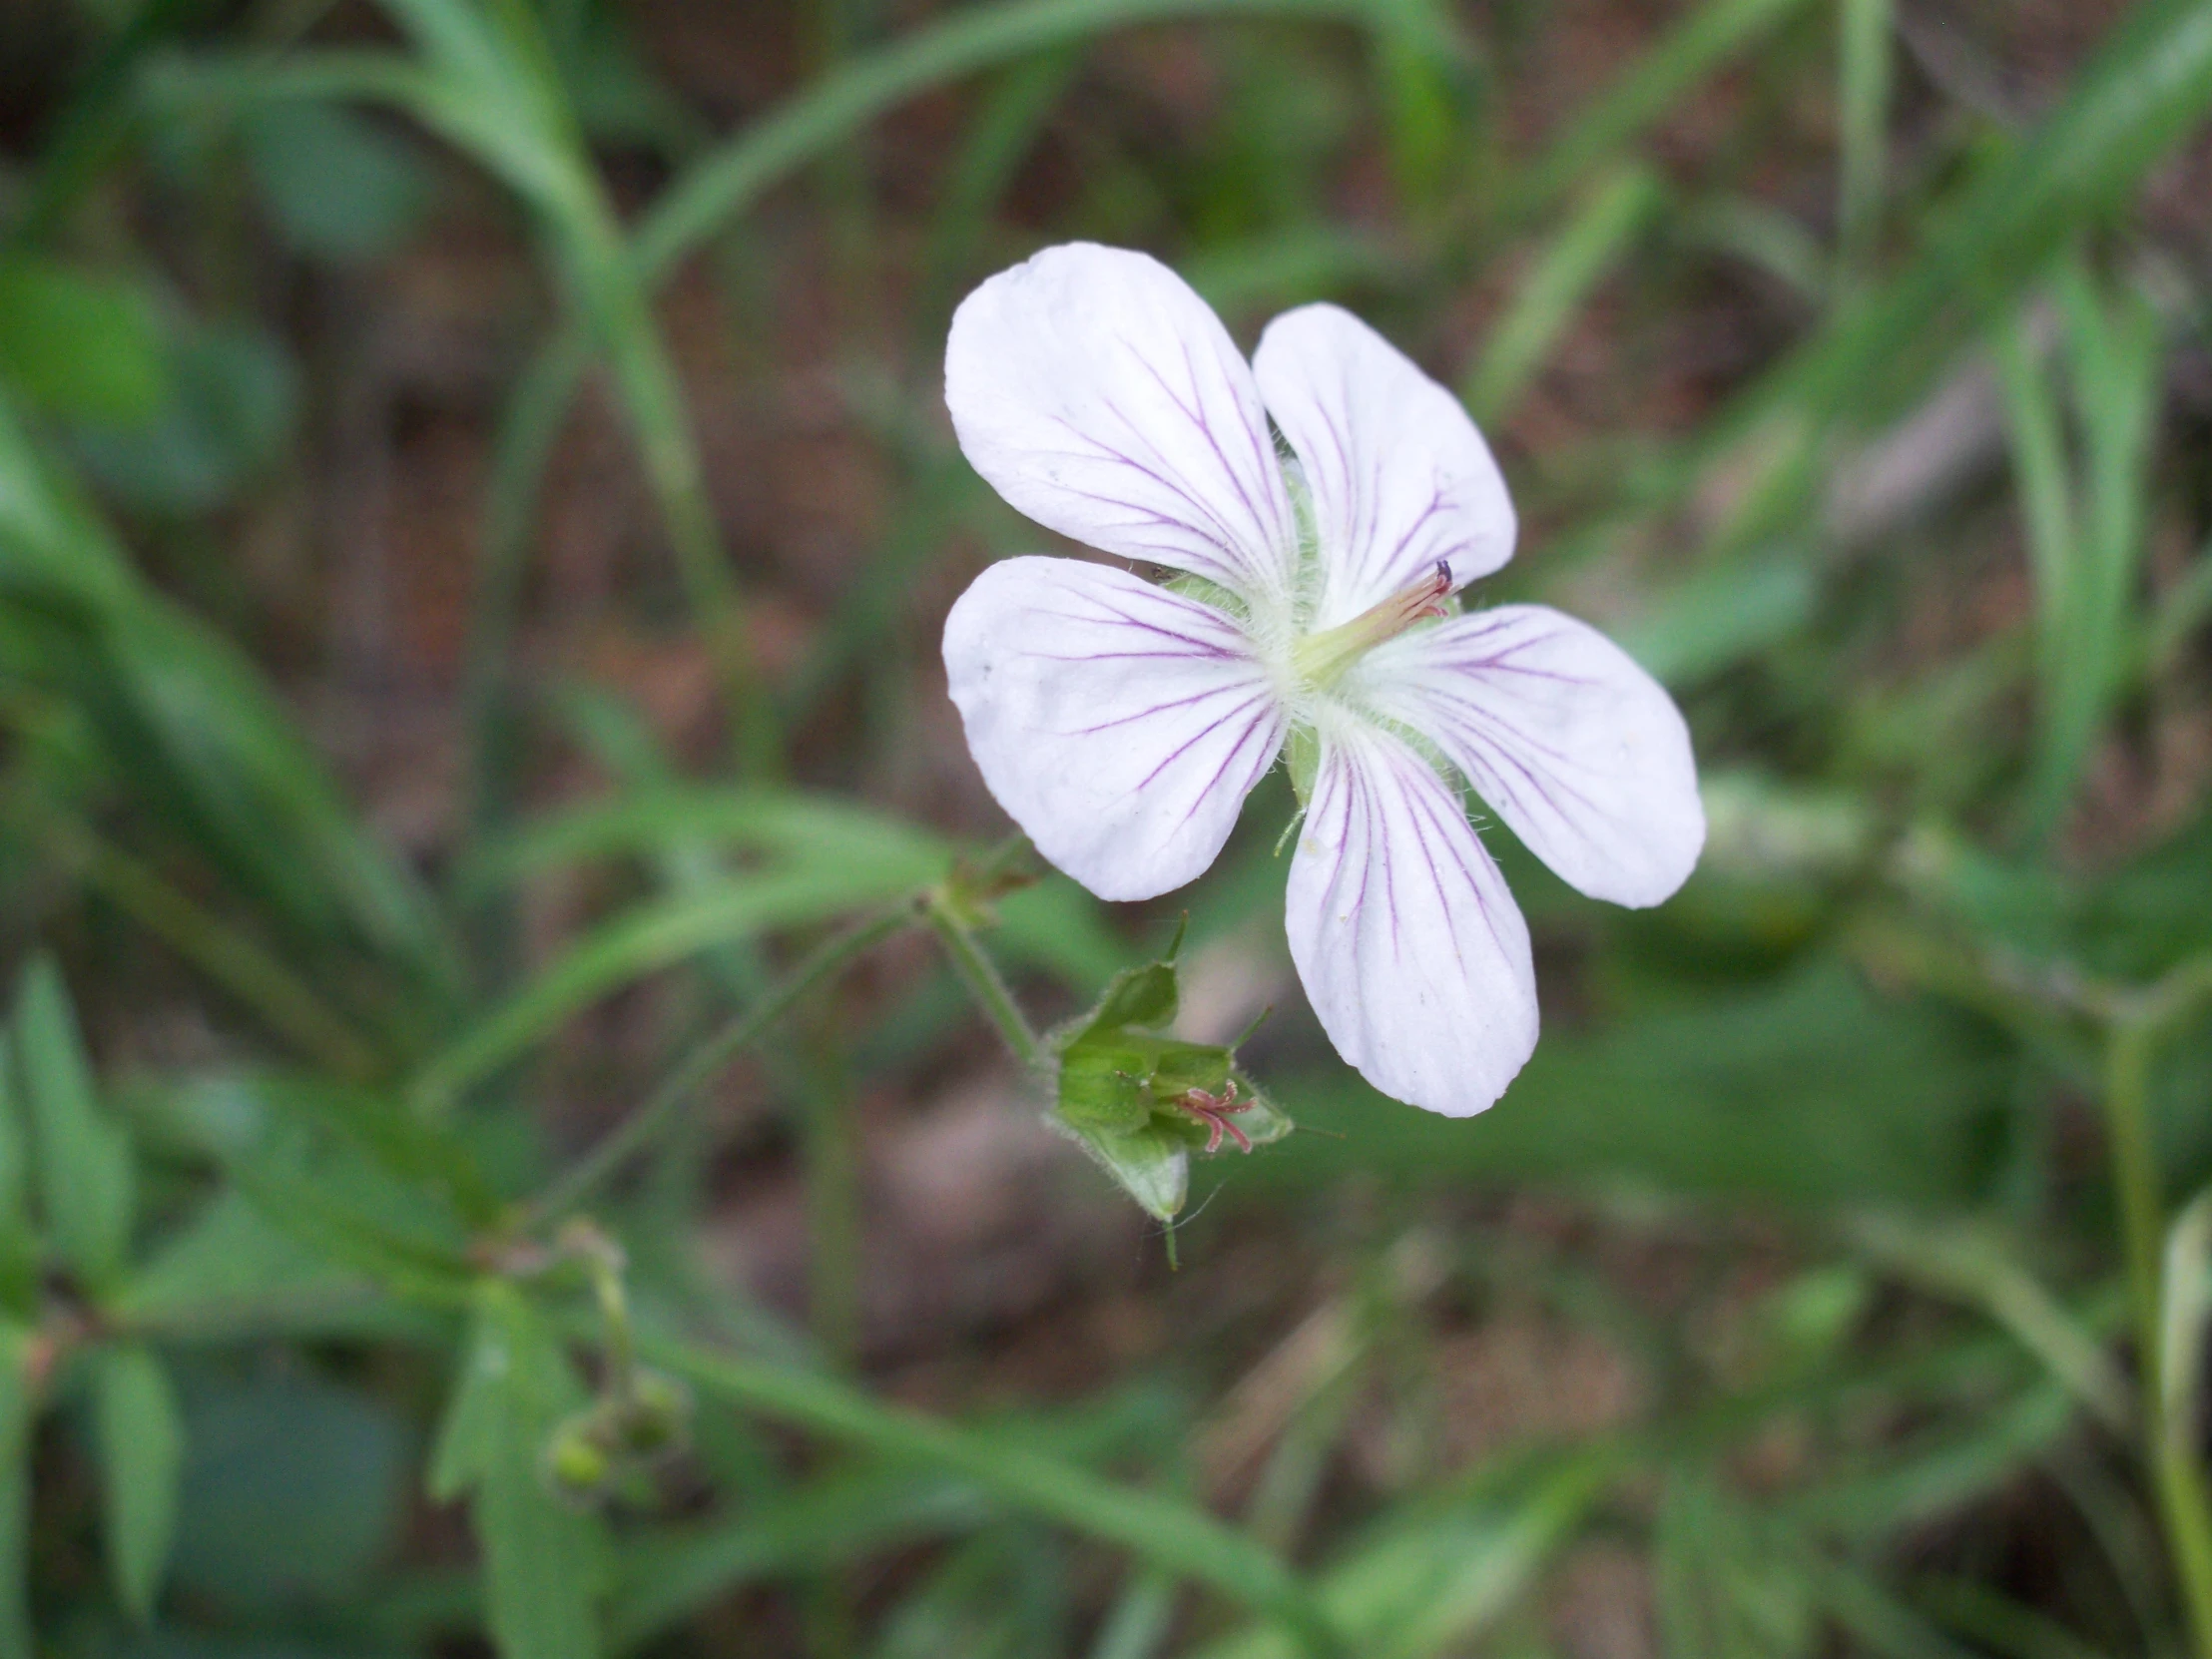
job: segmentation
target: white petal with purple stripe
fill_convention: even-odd
[[[1538,1024],[1529,940],[1522,916],[1467,820],[1462,804],[1421,757],[1395,737],[1350,720],[1324,734],[1320,766],[1288,881],[1287,922],[1291,954],[1316,1012],[1338,1052],[1382,1092],[1450,1117],[1472,1115],[1493,1104],[1533,1050]]]
[[[1299,457],[1313,500],[1323,577],[1314,630],[1336,627],[1428,574],[1439,562],[1449,565],[1453,589],[1494,571],[1510,559],[1517,525],[1505,485],[1487,446],[1457,400],[1365,323],[1336,306],[1317,303],[1280,315],[1265,330],[1253,363],[1267,407]]]
[[[1358,665],[1347,689],[1370,709],[1429,738],[1530,849],[1581,892],[1627,905],[1648,906],[1668,897],[1686,880],[1702,848],[1705,827],[1688,730],[1667,692],[1619,648],[1584,624],[1542,606],[1503,606],[1409,632],[1377,648]]]
[[[1224,613],[1108,567],[1064,559],[1023,557],[990,566],[955,604],[947,620],[943,646],[950,694],[962,717],[969,745],[990,792],[1048,859],[1103,898],[1129,900],[1153,896],[1189,882],[1211,864],[1235,824],[1245,797],[1273,763],[1286,734],[1275,686],[1239,628]]]
[[[1000,495],[1028,517],[1100,550],[1201,575],[1256,600],[1289,594],[1296,548],[1295,521],[1253,372],[1212,309],[1177,276],[1145,255],[1077,243],[1048,250],[984,282],[964,300],[953,319],[946,356],[946,399],[963,453]]]

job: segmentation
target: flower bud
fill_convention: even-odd
[[[595,1504],[604,1495],[615,1473],[614,1460],[605,1441],[605,1426],[600,1409],[595,1405],[564,1420],[556,1429],[546,1451],[546,1475],[557,1496],[579,1507]]]
[[[1046,1041],[1057,1060],[1054,1123],[1078,1142],[1149,1214],[1164,1222],[1174,1219],[1187,1199],[1189,1158],[1192,1152],[1217,1153],[1228,1143],[1246,1152],[1289,1133],[1292,1125],[1237,1068],[1233,1047],[1189,1042],[1165,1034],[1179,1007],[1177,951],[1181,930],[1165,959],[1118,973],[1091,1010],[1055,1031]]]

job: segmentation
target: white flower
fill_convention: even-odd
[[[1633,906],[1660,902],[1687,878],[1704,840],[1693,759],[1682,717],[1657,683],[1592,629],[1546,608],[1516,604],[1460,615],[1452,593],[1508,561],[1516,523],[1497,465],[1460,405],[1367,325],[1335,306],[1309,305],[1275,319],[1248,365],[1211,309],[1175,275],[1143,254],[1075,244],[1051,249],[983,283],[957,310],[947,348],[946,397],[964,454],[1006,500],[1033,520],[1109,554],[1186,573],[1165,587],[1105,564],[1018,557],[987,568],[950,611],[943,646],[950,691],[986,785],[1045,857],[1104,899],[1140,900],[1182,885],[1212,864],[1251,791],[1287,746],[1307,810],[1288,879],[1289,948],[1316,1012],[1338,1050],[1382,1092],[1436,1112],[1469,1116],[1493,1103],[1533,1050],[1538,1018],[1526,925],[1465,815],[1461,779],[1554,870],[1584,892]]]

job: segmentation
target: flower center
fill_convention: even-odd
[[[1291,650],[1291,665],[1301,682],[1318,690],[1331,690],[1354,664],[1374,648],[1405,631],[1416,622],[1449,614],[1444,602],[1452,589],[1449,562],[1438,559],[1432,572],[1342,625],[1298,639]]]

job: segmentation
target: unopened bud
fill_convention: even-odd
[[[566,1418],[556,1429],[546,1451],[547,1476],[557,1496],[581,1507],[595,1503],[603,1496],[615,1472],[615,1464],[605,1440],[605,1423],[597,1406]]]
[[[1180,1007],[1178,969],[1173,945],[1167,958],[1119,973],[1088,1012],[1055,1031],[1047,1041],[1058,1062],[1054,1122],[1080,1144],[1155,1219],[1172,1222],[1187,1198],[1189,1156],[1194,1152],[1217,1153],[1232,1143],[1240,1152],[1287,1134],[1292,1125],[1237,1071],[1234,1047],[1189,1042],[1166,1034]]]

